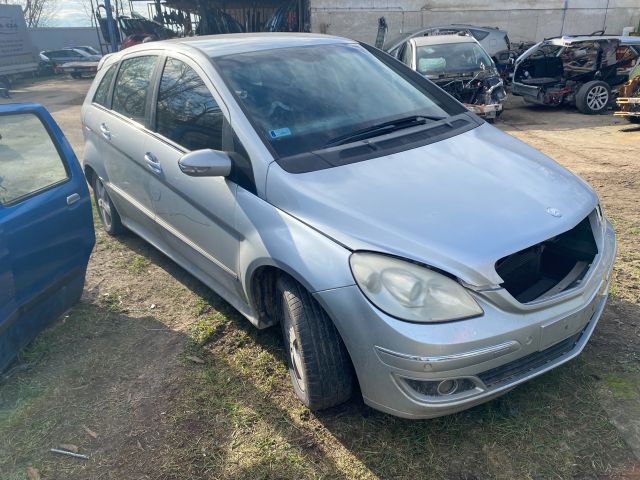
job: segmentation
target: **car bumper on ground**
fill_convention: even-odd
[[[602,248],[582,285],[562,296],[562,300],[516,312],[498,306],[489,295],[473,293],[486,314],[480,317],[460,321],[434,324],[415,324],[392,318],[372,306],[355,285],[318,292],[314,295],[334,320],[352,358],[365,402],[375,408],[397,416],[409,418],[431,418],[457,412],[487,401],[505,393],[516,386],[576,357],[583,349],[595,328],[606,303],[609,278],[615,256],[615,237],[611,224],[606,225]]]
[[[484,118],[493,119],[491,118],[496,118],[499,113],[503,110],[503,105],[499,103],[493,104],[484,104],[482,105],[468,104],[464,103],[465,107],[470,111]]]

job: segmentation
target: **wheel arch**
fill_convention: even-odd
[[[248,270],[244,287],[249,303],[255,313],[260,328],[265,328],[279,323],[276,317],[277,309],[277,281],[282,275],[290,277],[301,285],[311,293],[315,290],[304,277],[288,264],[281,262],[277,262],[269,258],[263,258],[255,260]]]

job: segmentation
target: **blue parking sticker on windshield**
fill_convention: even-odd
[[[274,139],[282,137],[291,135],[291,130],[288,128],[279,128],[281,129],[270,130],[269,133],[270,137]]]

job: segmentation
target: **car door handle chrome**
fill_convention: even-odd
[[[67,205],[71,205],[75,203],[79,200],[80,200],[80,196],[78,193],[74,193],[68,196],[67,195],[66,201]]]
[[[105,123],[101,123],[99,128],[104,138],[108,140],[111,140],[111,133],[109,129]]]
[[[150,152],[147,152],[144,156],[145,161],[147,165],[147,166],[153,173],[158,174],[162,173],[162,168],[160,164],[160,163],[155,155]]]

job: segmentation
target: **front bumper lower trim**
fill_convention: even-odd
[[[490,360],[518,351],[522,347],[518,341],[513,340],[504,343],[471,351],[448,355],[436,356],[418,356],[399,353],[382,347],[376,346],[376,350],[381,361],[385,364],[399,369],[420,372],[435,372],[448,371],[475,365]]]

